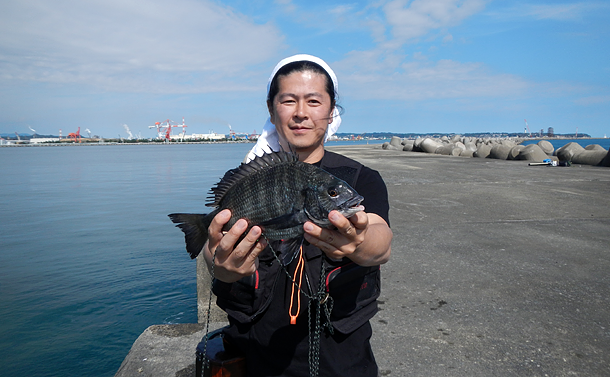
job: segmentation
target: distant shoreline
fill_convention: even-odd
[[[110,146],[117,145],[121,146],[150,145],[161,145],[168,146],[173,145],[196,144],[238,144],[253,143],[255,142],[243,140],[245,141],[207,141],[173,142],[169,143],[157,142],[138,142],[134,143],[118,142],[106,142],[98,143],[100,142],[80,143],[37,143],[1,144],[0,147],[62,147],[69,146],[67,147],[90,146]]]

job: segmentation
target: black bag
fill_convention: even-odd
[[[207,334],[198,345],[196,349],[196,377],[246,377],[246,366],[245,357],[238,354],[235,349],[231,348],[225,340],[222,332],[222,328]],[[206,367],[205,359],[209,360]],[[206,346],[206,337],[207,339],[207,349]]]

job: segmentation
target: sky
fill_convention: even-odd
[[[325,60],[339,76],[339,102],[344,110],[340,132],[359,134],[367,132],[422,133],[524,132],[526,119],[532,133],[552,127],[556,134],[586,133],[597,138],[610,133],[610,0],[575,1],[403,0],[356,1],[236,0],[5,0],[0,3],[0,133],[52,134],[76,132],[78,127],[105,138],[126,137],[125,124],[135,136],[154,137],[157,131],[149,127],[166,120],[187,124],[187,133],[229,132],[260,133],[268,115],[265,102],[268,76],[279,60],[297,53],[313,54]]]

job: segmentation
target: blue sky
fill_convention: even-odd
[[[345,108],[340,132],[360,133],[375,131],[409,133],[523,132],[525,118],[532,132],[553,127],[556,133],[587,133],[598,138],[610,133],[610,1],[502,1],[468,0],[307,1],[99,0],[9,0],[0,2],[0,133],[26,133],[53,134],[75,132],[78,127],[104,137],[127,136],[122,125],[127,124],[133,133],[152,138],[156,134],[149,126],[168,119],[178,122],[186,119],[187,133],[228,132],[229,123],[236,132],[260,132],[266,118],[265,91],[269,73],[280,59],[295,53],[308,53],[321,57],[333,67],[339,79],[340,104]]]

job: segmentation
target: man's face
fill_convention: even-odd
[[[310,152],[323,147],[323,142],[327,127],[332,121],[331,99],[326,90],[326,76],[311,71],[297,72],[279,78],[279,90],[269,109],[271,122],[275,125],[280,138],[280,142],[285,149],[291,148],[298,152]]]

